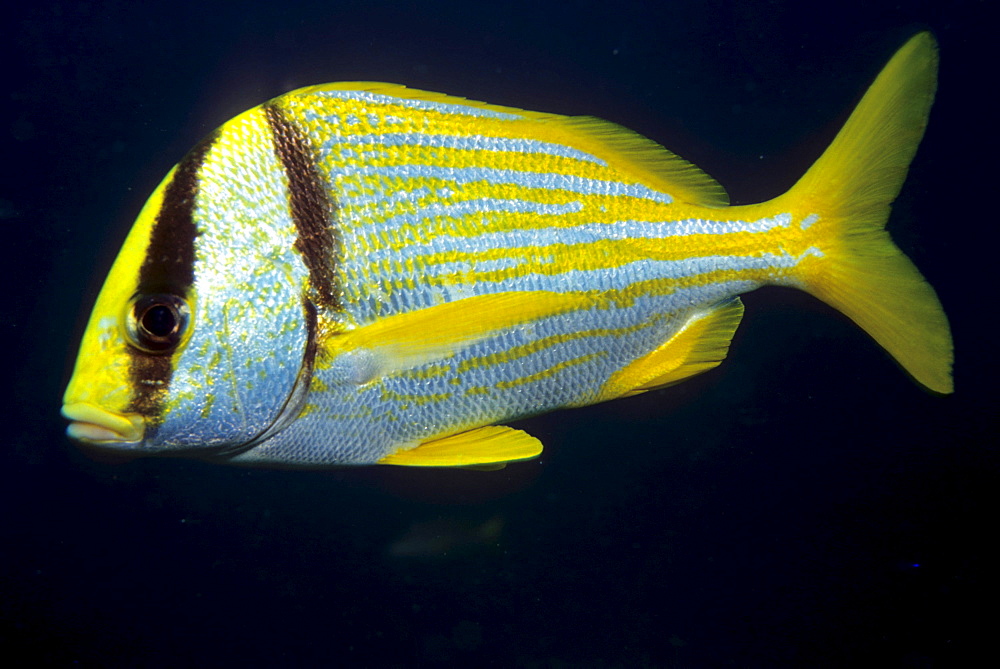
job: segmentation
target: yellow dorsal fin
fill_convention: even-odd
[[[741,320],[744,309],[740,298],[734,298],[707,312],[695,316],[674,336],[658,348],[612,375],[602,390],[601,401],[640,393],[670,385],[713,368],[726,357],[733,335]]]
[[[331,91],[362,91],[407,100],[415,100],[465,106],[471,108],[488,110],[534,120],[549,120],[566,118],[555,114],[529,111],[513,107],[502,106],[437,92],[409,88],[404,85],[384,82],[350,81],[322,84],[301,88],[282,95],[277,99],[301,95],[306,95]]]
[[[323,344],[323,354],[332,357],[359,351],[365,353],[364,372],[355,381],[363,383],[388,374],[446,358],[487,337],[545,317],[553,316],[592,305],[595,299],[584,293],[566,294],[544,291],[524,291],[475,296],[415,311],[393,315],[345,333],[331,336]]]
[[[457,434],[428,441],[408,450],[402,450],[382,458],[378,463],[407,466],[489,468],[482,465],[492,465],[533,458],[541,453],[542,445],[539,440],[522,431],[504,426],[485,426]]]
[[[575,138],[569,142],[573,147],[585,151],[634,176],[642,183],[654,189],[671,195],[675,200],[695,205],[711,207],[723,207],[729,205],[729,198],[722,185],[693,164],[674,154],[654,141],[619,125],[593,117],[557,117],[552,123],[563,128]]]
[[[652,140],[621,126],[595,117],[581,116],[573,117],[502,106],[434,92],[412,89],[396,84],[376,82],[339,82],[302,88],[281,97],[287,97],[331,91],[363,91],[408,100],[417,100],[458,105],[513,115],[525,120],[544,123],[543,133],[551,140],[589,153],[637,179],[640,183],[670,195],[678,201],[701,206],[722,207],[729,204],[728,195],[720,184],[693,164],[677,156]]]

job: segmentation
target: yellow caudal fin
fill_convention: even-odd
[[[915,35],[894,56],[873,83],[829,148],[788,193],[777,199],[783,209],[803,218],[803,234],[817,251],[801,260],[796,276],[806,290],[846,314],[872,336],[918,381],[937,393],[952,393],[952,340],[947,319],[935,293],[910,260],[895,245],[884,228],[894,199],[898,194],[923,133],[936,88],[937,54],[935,39],[927,32]]]

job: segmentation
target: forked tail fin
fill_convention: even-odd
[[[847,315],[884,347],[910,375],[936,393],[950,393],[953,389],[952,375],[953,347],[947,318],[935,293],[910,260],[895,245],[884,228],[892,201],[896,198],[923,133],[936,88],[937,54],[935,39],[927,32],[915,35],[893,57],[877,77],[831,145],[790,191],[779,198],[783,210],[805,214],[816,213],[815,222],[804,232],[815,241],[819,253],[801,260],[796,276],[806,290]]]

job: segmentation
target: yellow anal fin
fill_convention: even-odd
[[[537,457],[543,451],[541,442],[523,431],[503,426],[487,426],[425,442],[411,449],[399,451],[382,458],[378,464],[433,467],[459,467],[488,470],[501,468],[504,463]]]
[[[512,292],[475,296],[419,310],[392,315],[348,332],[333,335],[322,344],[324,354],[332,357],[345,353],[360,352],[366,355],[365,373],[358,376],[357,382],[365,382],[378,377],[444,359],[485,338],[540,319],[591,306],[595,303],[594,298],[584,293],[566,294],[544,291]]]
[[[602,390],[601,401],[636,394],[671,385],[715,367],[726,357],[733,336],[743,314],[744,308],[740,298],[734,298],[706,312],[695,316],[674,336],[655,350],[618,371],[610,377]]]

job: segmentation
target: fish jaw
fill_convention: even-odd
[[[141,416],[134,414],[118,414],[84,402],[63,404],[61,414],[72,422],[67,428],[67,435],[71,438],[85,443],[97,445],[136,445],[143,441],[145,430],[145,421]]]

